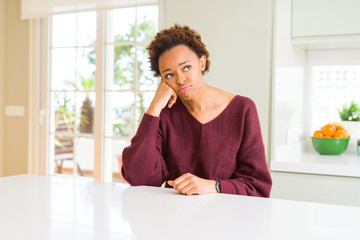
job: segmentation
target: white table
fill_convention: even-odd
[[[0,178],[0,240],[15,240],[92,239],[104,240],[111,239],[154,239],[158,240],[185,239],[240,239],[244,240],[253,239],[269,240],[274,239],[307,239],[325,240],[339,239],[343,240],[360,239],[360,208],[342,206],[250,197],[222,194],[216,194],[189,196],[180,195],[172,189],[148,187],[130,187],[126,184],[94,182],[87,180],[74,180],[69,178],[37,176],[33,175],[19,175],[19,176]]]

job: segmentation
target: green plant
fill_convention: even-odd
[[[57,128],[59,124],[63,124],[69,132],[73,131],[74,127],[74,106],[69,106],[71,103],[71,98],[66,98],[65,94],[63,98],[58,98],[60,97],[56,94],[55,96],[58,108],[57,109],[55,114],[56,114],[55,118],[56,126]]]
[[[65,135],[60,133],[72,133],[74,129],[75,118],[74,109],[75,107],[71,100],[71,96],[67,98],[65,94],[61,97],[61,94],[55,94],[56,103],[57,107],[55,114],[55,128],[57,133],[54,140],[55,146],[56,146],[62,149],[66,149],[62,142],[70,139],[71,141],[71,137]]]
[[[92,102],[90,98],[90,91],[94,89],[95,82],[95,78],[94,75],[90,76],[91,77],[85,78],[81,75],[79,77],[80,79],[80,83],[82,88],[85,92],[86,93],[86,97],[82,104],[80,118],[80,124],[78,128],[80,132],[85,133],[92,133],[93,126],[94,110],[92,106]]]
[[[78,80],[79,78],[80,87],[77,87],[76,83],[72,81],[68,80],[64,80],[64,84],[72,87],[80,91],[86,92],[85,93],[85,98],[82,104],[80,116],[80,123],[78,129],[81,133],[92,133],[93,123],[93,115],[94,115],[93,111],[92,102],[90,98],[90,94],[93,89],[94,89],[95,83],[95,73],[92,73],[91,76],[87,77],[87,78],[79,74]]]
[[[359,104],[358,104],[353,101],[351,101],[350,105],[344,104],[343,108],[342,109],[338,109],[339,115],[342,121],[360,121],[360,108]]]

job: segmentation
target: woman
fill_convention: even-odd
[[[166,187],[172,187],[182,194],[191,195],[221,192],[222,193],[269,197],[272,183],[266,162],[264,149],[258,116],[255,104],[248,98],[232,94],[210,86],[203,82],[203,74],[209,70],[209,54],[199,34],[187,26],[175,25],[159,32],[148,48],[151,69],[155,72],[155,76],[161,76],[162,80],[159,85],[153,100],[148,110],[144,115],[136,134],[132,140],[130,146],[124,149],[122,173],[125,179],[132,185],[139,185],[160,186],[166,181]]]

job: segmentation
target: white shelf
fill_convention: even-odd
[[[275,171],[301,173],[328,175],[339,176],[356,177],[360,177],[360,157],[356,155],[355,151],[349,151],[349,147],[354,147],[354,144],[349,145],[348,150],[344,153],[340,155],[321,155],[314,151],[309,150],[305,150],[304,144],[295,144],[279,147],[277,150],[277,158],[271,161],[270,170]]]
[[[355,177],[360,177],[360,157],[352,154],[345,154],[338,156],[327,155],[323,155],[312,153],[301,153],[303,154],[291,156],[287,159],[277,160],[271,162],[271,171],[282,171],[287,172],[306,173],[328,175],[344,176]]]

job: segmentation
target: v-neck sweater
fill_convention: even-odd
[[[135,135],[131,141],[131,145],[124,149],[122,157],[123,161],[122,176],[133,186],[141,185],[160,186],[167,180],[173,180],[186,173],[191,173],[202,178],[220,181],[221,193],[266,197],[269,197],[272,183],[266,160],[264,147],[257,110],[253,101],[246,97],[236,95],[226,108],[214,119],[204,124],[200,122],[189,112],[180,99],[170,108],[163,108],[159,118],[145,113]]]

